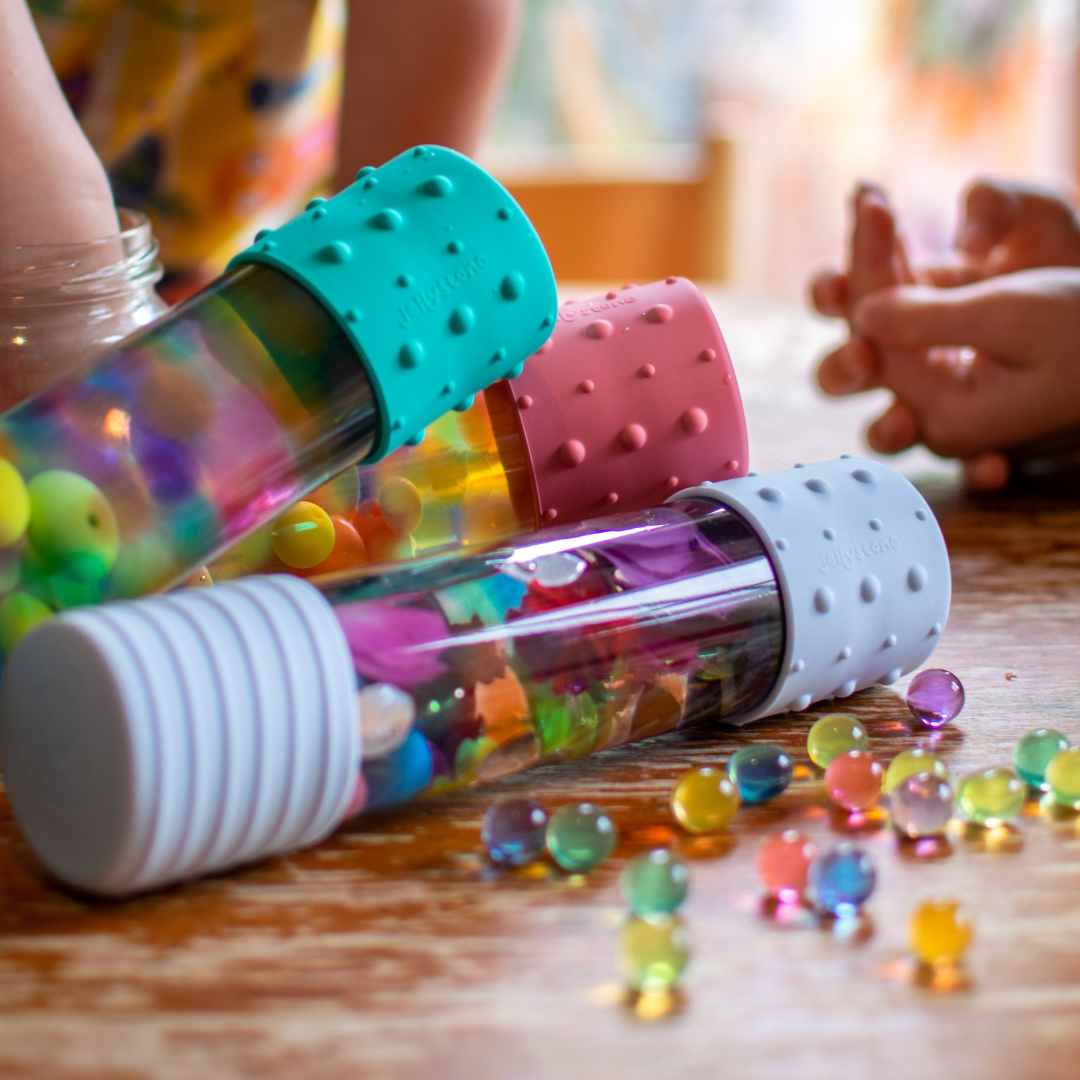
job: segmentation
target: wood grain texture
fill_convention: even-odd
[[[806,766],[805,731],[822,709],[737,730],[705,726],[366,820],[315,849],[224,877],[125,903],[89,902],[50,886],[0,803],[0,1077],[58,1080],[213,1078],[398,1078],[564,1080],[649,1077],[832,1080],[921,1076],[961,1080],[1080,1076],[1080,828],[1071,816],[1045,821],[1033,807],[1010,834],[956,834],[941,858],[919,858],[883,827],[861,833],[879,866],[879,886],[868,907],[870,936],[846,942],[821,929],[784,928],[762,916],[753,866],[755,844],[767,831],[798,825],[822,843],[848,835],[810,768],[775,803],[742,812],[720,838],[690,839],[676,830],[666,803],[674,778],[691,763],[719,763],[747,741],[776,741]],[[1080,505],[1008,500],[971,501],[938,476],[927,488],[950,544],[955,588],[952,615],[933,663],[956,670],[968,689],[967,709],[940,737],[939,749],[955,772],[1007,762],[1016,736],[1037,726],[1054,726],[1080,741]],[[832,410],[799,382],[829,331],[798,312],[748,309],[722,295],[716,300],[743,379],[752,424],[775,435],[755,443],[759,469],[848,450],[869,403]],[[616,947],[621,911],[616,878],[627,855],[669,841],[691,858],[692,892],[684,911],[694,947],[679,1013],[645,1024],[619,1001]],[[557,872],[492,874],[478,857],[480,817],[493,796],[529,793],[550,807],[585,797],[605,804],[622,830],[616,857],[582,880]],[[967,990],[944,995],[913,986],[905,956],[905,920],[914,902],[930,895],[952,895],[967,904],[977,923]],[[847,703],[867,724],[875,751],[885,759],[916,742],[898,688],[861,693]]]

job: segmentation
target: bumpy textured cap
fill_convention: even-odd
[[[0,685],[0,742],[4,779],[16,818],[37,855],[60,880],[101,895],[126,895],[221,870],[320,841],[341,821],[354,791],[361,760],[354,674],[343,635],[328,603],[310,584],[283,575],[66,613],[27,636],[15,649]]]
[[[924,663],[938,642],[948,614],[951,595],[951,576],[947,549],[939,525],[922,495],[899,473],[876,460],[843,459],[707,485],[677,493],[672,499],[700,497],[721,502],[744,517],[759,533],[771,559],[783,595],[785,616],[785,657],[776,683],[766,700],[748,714],[725,721],[736,724],[791,710],[804,710],[814,702],[848,695],[875,684],[889,684]]]
[[[550,263],[535,230],[508,192],[489,174],[459,153],[439,147],[416,147],[378,168],[362,168],[355,183],[329,200],[313,200],[304,213],[277,230],[263,232],[229,266],[261,261],[291,275],[327,305],[364,359],[374,387],[382,421],[379,441],[367,460],[377,460],[404,442],[418,442],[426,425],[498,379],[519,371],[522,362],[550,336],[556,313],[555,283]]]
[[[698,288],[686,279],[674,277],[644,286],[633,285],[586,301],[563,304],[554,332],[537,357],[511,383],[519,425],[530,460],[538,518],[542,522],[585,520],[605,511],[641,509],[657,505],[679,487],[714,479],[746,474],[747,438],[741,400],[727,348],[712,310]]]

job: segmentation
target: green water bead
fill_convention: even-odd
[[[1012,770],[1001,768],[993,768],[980,772],[971,774],[962,780],[957,790],[956,801],[959,808],[968,820],[976,824],[991,826],[1002,824],[1017,814],[1023,805],[1025,789],[1023,783]]]
[[[572,871],[588,870],[597,865],[611,853],[617,841],[617,830],[615,824],[604,811],[590,803],[565,805],[552,815],[547,825],[546,844],[552,858],[563,868]]]
[[[869,742],[865,729],[855,717],[844,713],[831,713],[822,717],[813,724],[807,738],[807,750],[812,761],[821,768],[827,767],[833,759],[841,754],[854,749],[868,750]]]
[[[1017,773],[1028,785],[1045,790],[1050,786],[1045,781],[1046,769],[1050,762],[1060,751],[1068,749],[1070,745],[1069,740],[1061,733],[1052,729],[1039,729],[1026,734],[1019,739],[1013,751],[1012,760]]]
[[[659,914],[644,917],[632,916],[624,926],[620,942],[622,966],[631,987],[646,993],[657,993],[667,990],[678,980],[689,959],[689,942],[687,933],[680,919],[670,914]]]
[[[53,470],[39,474],[31,480],[27,488],[30,504],[28,535],[35,552],[47,568],[83,581],[96,581],[105,576],[116,561],[119,545],[119,530],[111,505],[99,489],[90,481],[78,474],[63,470]]]
[[[1060,804],[1075,809],[1080,809],[1080,747],[1071,747],[1057,752],[1046,768],[1045,779],[1055,800]]]
[[[684,860],[679,856],[665,849],[656,849],[635,856],[628,862],[621,874],[621,886],[623,895],[629,907],[639,916],[674,912],[684,902],[688,889],[688,871]]]
[[[945,763],[931,751],[920,748],[915,748],[901,753],[894,758],[886,770],[883,786],[884,794],[889,795],[909,777],[921,773],[929,773],[934,779],[949,781],[949,773]]]

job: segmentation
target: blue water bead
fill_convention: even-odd
[[[189,497],[199,485],[199,462],[190,447],[180,440],[154,433],[136,424],[132,424],[130,437],[133,455],[142,473],[151,494],[156,501],[166,504],[178,503]]]
[[[430,783],[433,773],[434,763],[430,745],[425,737],[418,731],[414,730],[399,748],[382,759],[364,762],[363,773],[368,789],[368,797],[365,810],[380,810],[407,803],[421,793]]]
[[[876,871],[870,856],[859,847],[844,841],[829,851],[817,856],[810,865],[808,877],[810,889],[818,906],[831,914],[843,917],[853,915],[872,893],[876,883]]]
[[[489,807],[484,816],[481,828],[481,839],[492,861],[505,865],[520,866],[535,860],[544,850],[548,815],[536,800],[525,798],[509,798],[500,800]]]
[[[784,791],[792,779],[793,767],[790,757],[782,748],[773,744],[761,744],[742,748],[733,754],[728,763],[728,775],[737,788],[743,803],[754,804],[766,802]]]

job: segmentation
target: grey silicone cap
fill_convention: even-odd
[[[339,823],[354,792],[360,759],[359,732],[355,716],[355,677],[344,638],[331,607],[316,589],[297,578],[281,576],[68,612],[40,626],[17,645],[0,682],[0,758],[13,811],[34,851],[62,882],[93,893],[118,896],[159,887],[318,842]]]
[[[746,519],[763,540],[784,597],[785,653],[778,677],[768,697],[750,712],[726,722],[740,724],[769,715],[808,708],[814,702],[846,696],[875,684],[889,684],[922,664],[934,650],[950,611],[951,575],[946,543],[933,513],[917,489],[899,473],[878,461],[844,458],[760,476],[749,476],[679,491],[667,501],[699,497],[722,502]]]

